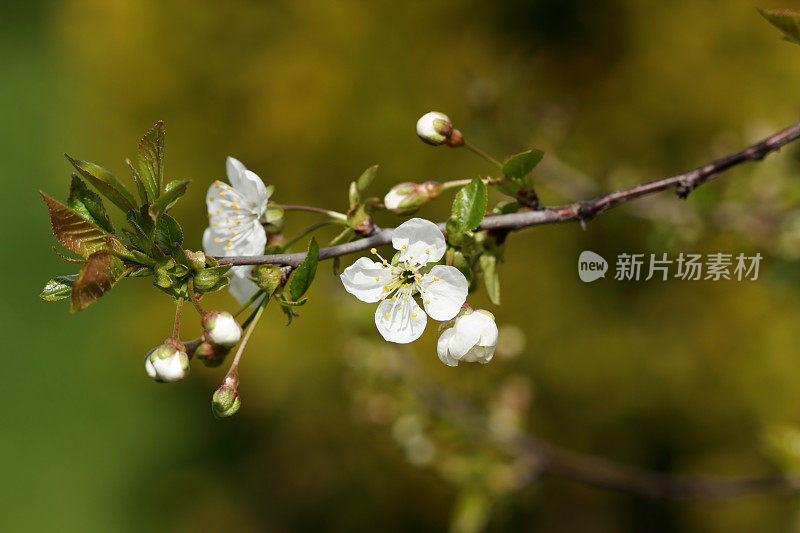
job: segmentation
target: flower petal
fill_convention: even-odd
[[[475,324],[474,320],[468,319],[473,315],[464,315],[457,319],[453,328],[454,333],[449,342],[449,350],[452,357],[460,360],[477,345],[480,339],[481,331]]]
[[[446,249],[446,243],[443,234],[436,224],[427,220],[419,218],[412,218],[399,226],[395,229],[392,238],[392,246],[401,252],[400,260],[423,266],[429,262],[438,262],[443,256]]]
[[[210,226],[203,234],[203,246],[206,253],[213,256],[226,256],[224,257],[247,255],[255,255],[263,253],[266,245],[266,233],[262,225],[255,218],[234,227],[222,226]]]
[[[461,361],[468,362],[478,362],[484,364],[490,362],[493,357],[495,351],[495,347],[475,346],[467,352],[461,359]]]
[[[234,158],[229,156],[226,162],[226,168],[231,185],[243,196],[248,206],[260,217],[266,210],[269,195],[265,185],[258,175],[253,172],[248,170],[241,162]]]
[[[387,293],[384,288],[391,280],[391,268],[383,266],[381,263],[373,261],[366,257],[361,257],[341,274],[340,278],[346,290],[362,301],[372,303],[379,301],[381,297]]]
[[[242,305],[251,299],[259,289],[255,283],[248,278],[250,267],[233,267],[232,271],[231,282],[228,288],[230,294]],[[238,268],[241,270],[233,270]]]
[[[449,343],[455,333],[454,328],[447,328],[440,336],[437,343],[437,355],[442,362],[448,366],[454,367],[458,365],[458,360],[452,357],[449,350]]]
[[[497,344],[499,332],[495,320],[480,311],[476,311],[470,315],[473,319],[474,326],[480,329],[481,333],[480,339],[478,345],[484,347],[492,347],[492,355]]]
[[[398,343],[408,343],[420,338],[426,326],[427,316],[412,298],[404,299],[400,298],[396,300],[391,299],[383,300],[378,306],[375,316],[376,326],[386,341]]]
[[[468,283],[464,275],[455,267],[444,265],[436,265],[421,279],[422,297],[426,312],[434,319],[440,321],[448,321],[457,315],[466,300],[468,289]]]

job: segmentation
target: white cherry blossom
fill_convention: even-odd
[[[429,269],[427,264],[438,262],[444,255],[446,248],[444,236],[435,223],[419,218],[412,218],[395,229],[392,239],[393,247],[400,252],[398,264],[394,266],[384,259],[378,262],[365,257],[360,258],[343,272],[340,277],[346,290],[362,301],[370,303],[379,302],[375,317],[376,327],[387,342],[408,343],[420,337],[425,328],[428,316],[439,321],[449,321],[459,312],[467,297],[468,282],[462,273],[455,267],[438,264]],[[414,295],[419,295],[423,305],[424,311],[415,300]],[[374,248],[371,253],[378,255]]]
[[[261,222],[266,211],[271,191],[255,173],[249,170],[239,161],[229,156],[225,164],[230,185],[217,180],[209,189],[206,198],[208,210],[209,226],[203,234],[203,248],[208,255],[226,257],[230,256],[257,255],[264,252],[267,239],[265,230]],[[240,266],[231,268],[231,283],[228,291],[241,303],[247,302],[259,289],[249,278],[250,266]]]
[[[467,312],[455,319],[453,326],[442,332],[437,344],[437,352],[441,361],[448,366],[457,366],[460,361],[487,363],[493,358],[498,338],[498,329],[492,314],[484,310],[478,310],[473,312]]]

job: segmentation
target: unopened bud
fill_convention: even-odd
[[[202,324],[206,335],[206,339],[212,344],[227,347],[235,346],[239,341],[242,334],[242,330],[239,324],[229,312],[212,311],[203,315]]]
[[[197,272],[204,270],[205,266],[206,258],[205,254],[201,251],[191,252],[193,251],[186,250],[186,255],[188,259],[190,268]]]
[[[417,134],[423,142],[433,145],[441,145],[449,138],[453,130],[453,126],[451,121],[448,116],[440,112],[434,112],[425,113],[417,122],[416,127]]]
[[[145,360],[145,368],[148,375],[157,382],[172,382],[181,380],[188,374],[189,368],[189,359],[182,343],[174,339],[170,338],[159,346],[148,353]]]
[[[428,181],[421,184],[408,182],[399,184],[392,188],[384,198],[384,204],[387,209],[397,213],[401,213],[413,210],[419,207],[423,204],[438,197],[441,188],[440,184],[434,181]]]
[[[230,378],[226,378],[225,382],[216,390],[212,397],[212,411],[216,417],[225,418],[232,416],[241,408],[241,400],[239,396],[234,382]]]
[[[216,345],[204,341],[194,350],[194,356],[201,360],[206,367],[217,367],[221,365],[232,348],[224,346]]]

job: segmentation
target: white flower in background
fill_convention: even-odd
[[[478,310],[473,312],[467,312],[455,319],[453,326],[442,332],[437,344],[437,352],[441,361],[448,366],[457,366],[460,361],[487,363],[491,360],[494,354],[498,339],[498,330],[493,316],[490,312],[483,310]]]
[[[453,131],[453,127],[452,122],[448,116],[443,113],[434,111],[427,113],[418,119],[416,126],[416,131],[419,138],[428,144],[435,145],[440,145],[444,143]]]
[[[207,339],[211,344],[230,348],[236,345],[239,341],[242,335],[242,329],[231,313],[225,311],[221,312],[213,311],[206,314],[202,319],[202,323]]]
[[[159,382],[172,382],[181,380],[189,373],[189,360],[183,344],[176,340],[172,339],[167,339],[164,343],[149,352],[146,357],[145,362],[145,368],[149,377]]]
[[[466,299],[468,288],[468,282],[462,273],[453,266],[436,265],[429,269],[426,264],[438,262],[444,255],[446,248],[444,236],[435,223],[419,218],[412,218],[395,229],[392,239],[392,246],[401,253],[396,267],[381,258],[381,263],[365,257],[360,258],[343,272],[340,277],[346,290],[362,301],[370,303],[380,302],[375,315],[376,327],[387,342],[408,343],[420,337],[425,328],[428,315],[435,320],[446,321],[457,315]],[[424,313],[413,297],[418,293],[423,303]],[[372,253],[378,254],[373,248]]]
[[[203,246],[207,255],[222,257],[263,254],[267,239],[261,220],[266,211],[271,191],[255,173],[248,170],[239,160],[228,156],[226,163],[227,174],[230,185],[217,181],[209,188],[206,199],[208,209],[209,225],[203,236]],[[241,303],[247,302],[259,289],[249,278],[250,266],[240,266],[231,268],[231,283],[228,291]]]

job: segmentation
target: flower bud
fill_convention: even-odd
[[[428,181],[421,184],[407,182],[396,185],[388,192],[384,198],[384,204],[386,208],[394,212],[401,213],[415,209],[427,202],[438,197],[441,188],[440,184],[434,181]]]
[[[241,406],[241,400],[236,389],[235,381],[230,378],[226,378],[225,382],[216,390],[212,397],[212,411],[217,418],[226,418],[232,416],[238,411]]]
[[[489,311],[483,310],[472,311],[466,308],[454,321],[453,326],[444,330],[440,336],[437,345],[437,353],[441,361],[449,366],[457,366],[459,362],[474,362],[487,363],[493,358],[498,338],[498,330],[493,316]]]
[[[194,355],[201,360],[206,367],[217,367],[221,365],[232,348],[224,346],[212,344],[204,340],[195,350]]]
[[[239,324],[229,312],[224,312],[212,311],[203,316],[202,323],[205,333],[207,341],[212,344],[227,347],[234,347],[239,341],[242,334],[242,330]]]
[[[417,134],[423,142],[433,145],[441,145],[449,138],[453,130],[453,126],[451,121],[448,116],[440,112],[429,112],[424,115],[417,121],[416,128]]]
[[[148,375],[157,382],[172,382],[181,380],[188,374],[189,368],[189,359],[182,343],[174,339],[170,338],[165,341],[159,346],[148,353],[145,360],[145,368]]]
[[[206,256],[202,251],[198,251],[194,252],[186,250],[186,255],[189,262],[189,265],[193,271],[197,272],[201,271],[205,269]]]

